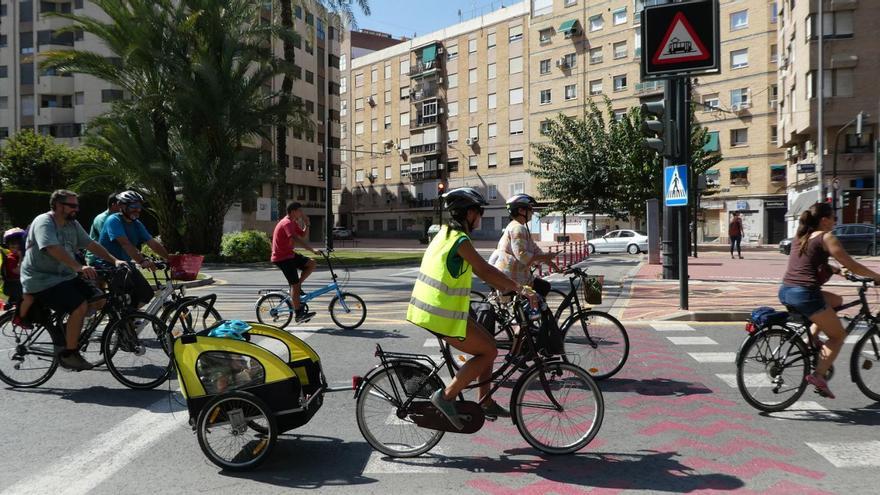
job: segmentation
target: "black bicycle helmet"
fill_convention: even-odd
[[[443,194],[444,204],[447,211],[454,212],[463,212],[470,208],[485,206],[489,204],[478,191],[470,187],[460,187]]]
[[[142,195],[135,191],[131,190],[127,190],[116,195],[117,201],[124,205],[136,203],[143,203],[144,199]]]
[[[527,194],[517,194],[512,196],[506,201],[507,209],[511,215],[515,215],[519,208],[533,208],[537,207],[537,202],[534,198]]]

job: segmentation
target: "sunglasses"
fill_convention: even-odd
[[[59,204],[61,204],[68,207],[69,208],[78,210],[80,208],[79,207],[78,203],[74,203],[62,202]]]

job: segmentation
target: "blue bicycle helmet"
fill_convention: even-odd
[[[230,338],[238,340],[245,340],[243,334],[250,330],[251,326],[246,322],[239,320],[223,320],[218,326],[211,330],[208,334],[209,337],[226,338]]]

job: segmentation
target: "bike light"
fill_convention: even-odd
[[[353,375],[352,378],[352,386],[354,390],[357,390],[360,386],[363,380],[363,376]]]
[[[751,322],[747,322],[745,326],[745,331],[750,334],[754,333],[757,329],[756,325],[755,324]]]
[[[599,369],[594,367],[592,368],[588,369],[589,373],[594,374],[598,373]]]

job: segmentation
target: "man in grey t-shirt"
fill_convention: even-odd
[[[21,282],[25,293],[33,294],[37,301],[57,312],[69,314],[66,327],[66,345],[60,356],[60,364],[66,368],[79,371],[93,368],[78,352],[78,341],[89,306],[88,302],[94,291],[80,276],[93,280],[97,275],[94,268],[80,264],[74,254],[81,249],[87,249],[113,264],[124,266],[125,262],[116,259],[99,244],[91,239],[76,219],[79,204],[76,193],[64,190],[57,190],[50,196],[51,211],[37,216],[30,225],[21,270]],[[103,302],[93,303],[93,309],[98,309]]]

